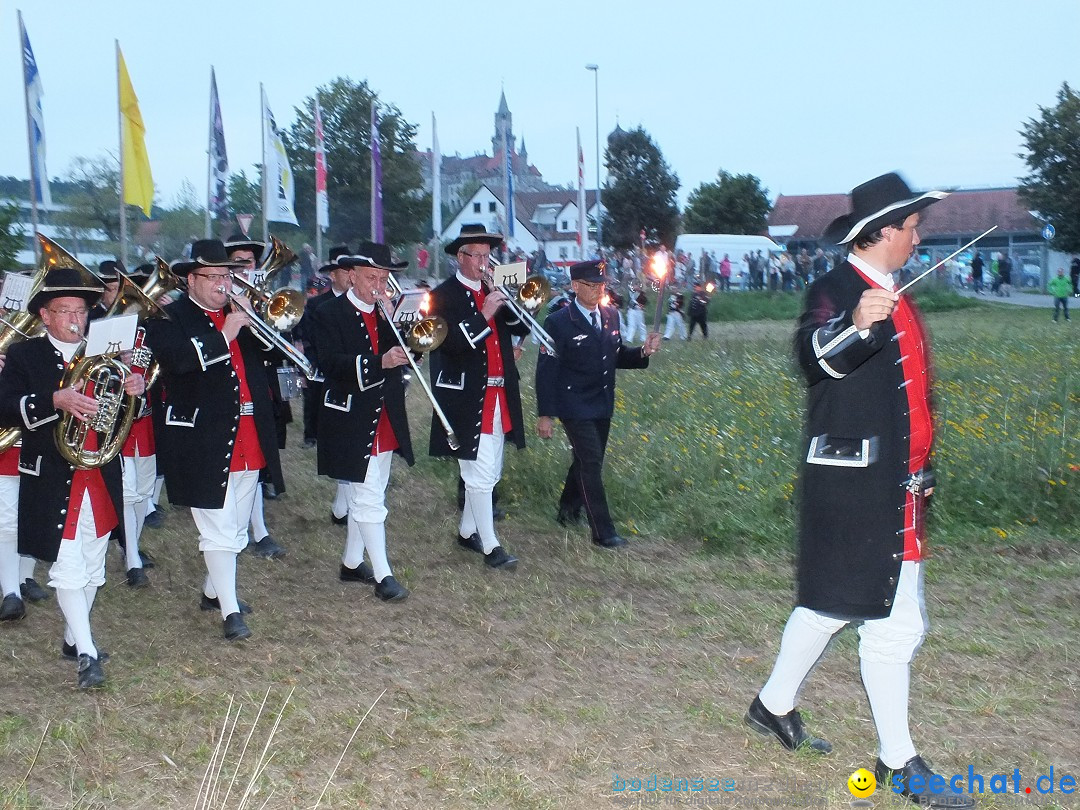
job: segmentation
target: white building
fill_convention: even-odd
[[[59,244],[89,269],[96,270],[98,263],[115,257],[112,251],[114,244],[105,232],[99,229],[79,228],[50,224],[49,219],[55,214],[69,210],[69,206],[55,203],[48,207],[38,204],[39,222],[38,231]],[[9,198],[0,200],[0,206],[13,205],[19,209],[19,216],[12,228],[22,231],[23,245],[16,255],[16,261],[20,268],[0,268],[0,271],[34,267],[36,263],[36,249],[30,202],[26,200]]]

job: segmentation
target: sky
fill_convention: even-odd
[[[0,175],[28,176],[28,162],[16,7],[21,8],[42,77],[49,175],[63,178],[75,156],[93,157],[117,150],[115,40],[119,40],[140,103],[159,204],[172,205],[186,180],[205,199],[209,73],[216,69],[231,171],[249,170],[260,160],[259,82],[281,127],[292,123],[295,107],[339,75],[364,81],[418,126],[417,147],[430,148],[434,112],[442,154],[490,152],[494,111],[505,90],[516,135],[548,183],[576,183],[575,128],[580,127],[589,188],[596,184],[596,97],[602,140],[615,125],[646,128],[681,181],[680,204],[697,185],[714,180],[718,170],[757,175],[770,195],[844,192],[883,171],[899,170],[915,189],[1010,186],[1025,172],[1018,129],[1043,106],[1052,106],[1063,81],[1080,86],[1080,3],[1076,0],[900,0],[783,0],[734,3],[721,0],[510,2],[415,0],[408,3],[325,0],[316,3],[98,0],[26,0],[0,4],[0,99],[8,126],[0,129]]]

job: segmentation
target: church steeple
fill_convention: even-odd
[[[508,107],[504,91],[502,90],[498,109],[494,117],[495,126],[492,141],[492,154],[496,156],[501,154],[503,149],[503,135],[505,130],[505,142],[511,154],[515,154],[515,137],[512,131],[512,115]]]

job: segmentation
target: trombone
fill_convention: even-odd
[[[278,330],[278,326],[269,324],[253,309],[249,300],[233,292],[223,285],[217,289],[226,294],[233,304],[249,314],[249,328],[265,343],[281,352],[302,371],[307,379],[315,380],[318,375],[318,371],[303,354]],[[273,298],[267,306],[267,313],[278,322],[289,324],[281,328],[286,331],[296,324],[302,315],[302,308],[299,313],[282,310],[275,314],[272,310]],[[251,284],[244,279],[241,284]],[[239,279],[239,276],[233,276],[234,279]]]
[[[540,342],[547,354],[553,357],[557,356],[554,341],[532,314],[540,309],[550,295],[550,283],[542,276],[536,275],[529,277],[515,290],[505,285],[495,286],[493,274],[489,268],[483,272],[484,279],[490,287],[503,293],[506,298],[506,306],[521,320],[525,321],[535,338]],[[498,264],[493,257],[491,263]]]

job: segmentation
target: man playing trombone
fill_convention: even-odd
[[[278,452],[273,412],[263,358],[272,345],[256,328],[256,317],[247,307],[229,307],[233,268],[238,264],[230,260],[221,241],[210,239],[193,242],[190,260],[174,262],[173,272],[186,278],[187,293],[165,309],[170,318],[149,320],[147,340],[160,364],[167,398],[159,456],[171,503],[191,508],[208,574],[203,587],[201,608],[221,611],[225,639],[233,642],[252,635],[241,613],[251,611],[236,596],[236,558],[248,543],[248,523],[262,467],[277,462]]]
[[[386,553],[385,520],[385,492],[395,451],[411,466],[414,460],[405,406],[405,391],[402,370],[409,363],[405,351],[398,343],[385,311],[380,311],[380,300],[387,301],[386,283],[388,271],[407,265],[393,262],[388,246],[362,241],[355,256],[339,256],[339,265],[350,268],[351,287],[342,295],[327,301],[312,314],[308,327],[326,384],[318,422],[319,437],[317,443],[318,472],[348,484],[348,528],[339,576],[342,581],[375,582],[375,595],[386,602],[406,599],[408,591],[393,577]],[[371,563],[370,568],[362,563],[365,548]]]
[[[431,314],[443,317],[447,324],[447,337],[440,347],[432,352],[430,373],[436,402],[444,411],[461,446],[455,449],[440,421],[432,419],[430,450],[432,456],[456,456],[467,495],[456,542],[463,548],[483,554],[487,566],[512,570],[519,562],[501,546],[494,530],[492,491],[501,476],[505,437],[521,448],[525,447],[524,427],[512,337],[528,335],[531,327],[505,306],[508,298],[500,291],[491,289],[483,283],[491,261],[491,251],[502,243],[503,235],[487,232],[483,225],[466,224],[444,251],[456,257],[461,269],[431,292]]]

